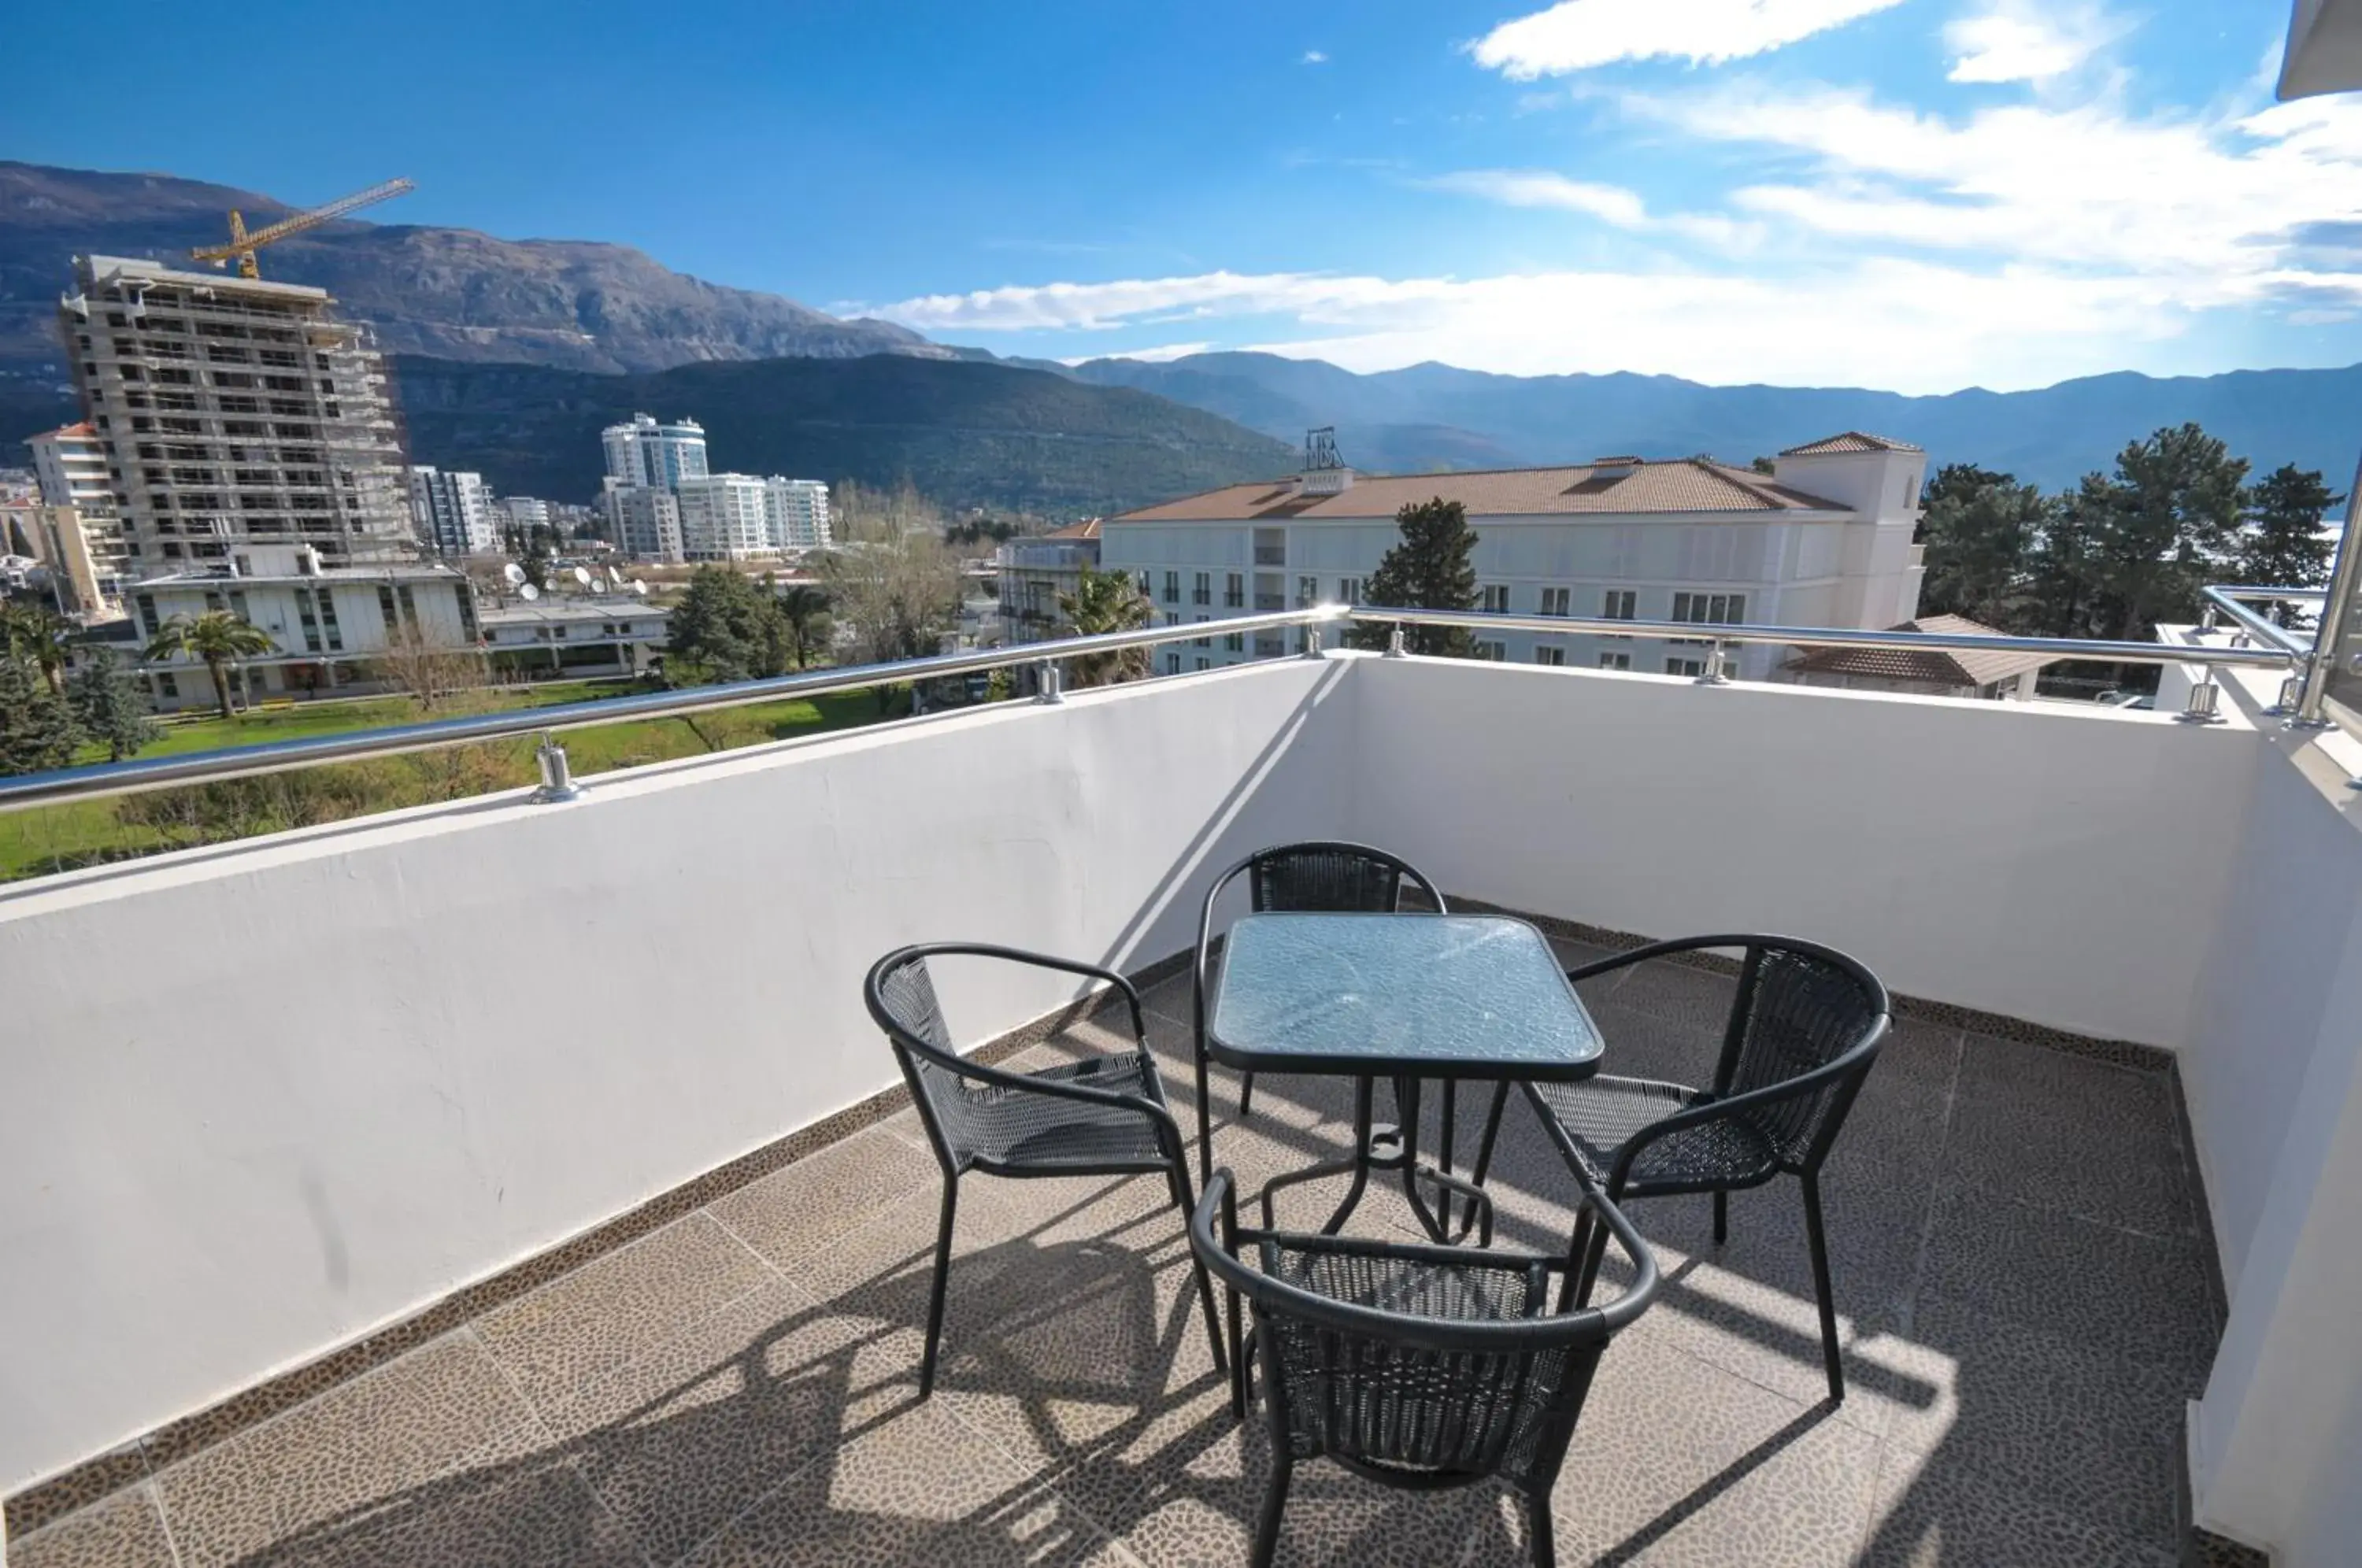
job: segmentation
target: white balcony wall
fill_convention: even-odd
[[[509,797],[254,843],[16,889],[0,899],[0,984],[10,1015],[0,1058],[10,1125],[0,1143],[0,1494],[314,1356],[899,1080],[858,990],[872,960],[912,940],[977,938],[1135,967],[1188,945],[1202,883],[1255,845],[1333,833],[1352,812],[1351,726],[1323,721],[1352,667],[1290,662],[1190,681],[1076,695],[1061,708],[1013,705],[604,778],[578,804],[543,808]],[[947,987],[955,1028],[981,1039],[1051,1009],[1071,988],[977,988]]]
[[[2245,792],[2259,748],[2245,729],[2192,730],[2161,716],[1745,684],[1707,689],[1668,678],[1396,659],[1364,670],[1354,691],[1366,764],[1360,823],[1366,837],[1401,852],[1449,889],[1514,907],[1653,936],[1755,929],[1808,936],[1855,951],[1896,990],[2069,1030],[2179,1050],[2191,1041],[2196,980],[2213,937],[2233,851],[2227,835],[2198,830]]]

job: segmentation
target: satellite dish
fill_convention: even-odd
[[[573,569],[572,575],[578,585],[587,589],[592,586],[593,580],[591,574],[587,569],[579,566]]]
[[[524,583],[518,591],[521,598],[528,602],[538,599],[541,591],[529,583]]]
[[[513,588],[526,585],[527,575],[520,564],[510,562],[504,566],[502,575],[509,585]]]
[[[632,591],[638,596],[645,597],[650,592],[648,584],[643,580],[635,580],[631,585]]]

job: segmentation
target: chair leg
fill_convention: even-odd
[[[1211,1179],[1210,1153],[1210,1131],[1211,1109],[1209,1095],[1209,1077],[1206,1055],[1201,1042],[1197,1051],[1195,1063],[1196,1092],[1198,1125],[1198,1143],[1200,1168],[1199,1182],[1209,1184]]]
[[[1808,1239],[1823,1338],[1824,1357],[1832,1402],[1842,1402],[1845,1394],[1831,1281],[1816,1174],[1806,1174],[1802,1179]]]
[[[955,1216],[957,1178],[948,1174],[944,1177],[944,1190],[921,1375],[920,1397],[922,1401],[931,1397],[944,1307],[948,1268],[950,1264]]]
[[[1531,1561],[1535,1568],[1555,1568],[1554,1527],[1548,1491],[1528,1493],[1525,1498]]]
[[[1196,1206],[1186,1172],[1186,1156],[1179,1156],[1167,1170],[1168,1188],[1183,1218],[1185,1245],[1188,1248],[1217,1371],[1227,1373],[1229,1365],[1220,1319],[1216,1307],[1209,1273],[1188,1241],[1187,1226]]]
[[[1718,1190],[1713,1193],[1713,1237],[1715,1243],[1718,1246],[1724,1243],[1727,1237],[1727,1193]]]
[[[1283,1451],[1275,1451],[1273,1474],[1264,1501],[1251,1562],[1253,1568],[1269,1568],[1275,1559],[1282,1518],[1292,1478],[1293,1460]]]
[[[1251,1114],[1251,1105],[1255,1076],[1252,1071],[1242,1073],[1240,1092],[1240,1117],[1242,1121],[1248,1119]]]

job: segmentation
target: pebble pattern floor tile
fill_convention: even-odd
[[[1158,1177],[964,1182],[937,1397],[915,1398],[939,1183],[921,1127],[907,1113],[855,1133],[253,1430],[162,1468],[11,1543],[10,1568],[191,1568],[216,1564],[888,1565],[1085,1564],[1142,1568],[1243,1562],[1271,1462],[1260,1422],[1235,1423],[1198,1306],[1183,1226]],[[1562,1563],[2169,1566],[2179,1560],[2176,1480],[2182,1403],[2202,1386],[2216,1335],[2170,1086],[2154,1073],[1922,1021],[1902,1027],[1859,1101],[1826,1183],[1849,1398],[1827,1402],[1798,1197],[1792,1183],[1735,1198],[1728,1242],[1714,1244],[1703,1198],[1634,1206],[1670,1279],[1659,1306],[1609,1349],[1551,1507]],[[1526,1562],[1526,1517],[1498,1487],[1407,1496],[1314,1463],[1297,1469],[1280,1559],[1354,1568]],[[1710,1072],[1728,978],[1662,962],[1584,982],[1609,1043],[1610,1071],[1695,1078]],[[1333,1080],[1267,1077],[1242,1124],[1234,1075],[1213,1073],[1217,1158],[1253,1185],[1342,1151],[1351,1094]],[[1505,1244],[1562,1246],[1572,1187],[1522,1101],[1512,1099],[1494,1176]],[[1195,1132],[1187,979],[1148,992],[1150,1034],[1177,1116]],[[1010,1065],[1033,1067],[1119,1044],[1101,1019],[1029,1049]],[[1400,1238],[1409,1225],[1400,1190],[1374,1181],[1352,1229]],[[1290,1218],[1317,1222],[1340,1188],[1333,1183],[1288,1194]],[[1472,1149],[1486,1096],[1462,1095],[1455,1132]],[[1570,965],[1603,955],[1561,942]]]

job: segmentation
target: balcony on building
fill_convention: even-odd
[[[40,879],[0,896],[9,1132],[0,1143],[0,1467],[13,1562],[1243,1562],[1268,1465],[1260,1420],[1236,1424],[1193,1309],[1183,1233],[1155,1178],[965,1184],[943,1371],[933,1400],[915,1398],[938,1176],[859,989],[867,965],[906,942],[971,938],[1104,963],[1140,977],[1168,1092],[1191,1124],[1189,947],[1209,879],[1261,845],[1348,838],[1396,850],[1462,902],[1534,918],[1571,964],[1637,939],[1757,929],[1855,953],[1897,993],[1899,1014],[1827,1182],[1849,1397],[1828,1404],[1793,1189],[1738,1196],[1717,1247],[1701,1198],[1633,1206],[1671,1281],[1660,1304],[1609,1349],[1554,1501],[1562,1562],[2175,1563],[2189,1543],[2328,1564],[2362,1537],[2362,1361],[2353,1350],[2362,1242],[2362,834],[2351,740],[2279,724],[2271,671],[2224,671],[2220,723],[2176,723],[2177,666],[2156,712],[1336,652],[948,712],[599,777],[568,804],[500,795]],[[1407,1495],[1299,1469],[1282,1561],[1521,1562],[1518,1524],[1495,1490]],[[1587,992],[1616,1070],[1697,1080],[1729,982],[1716,971],[1652,963]],[[946,974],[955,1032],[1030,1066],[1110,1046],[1110,1015],[1068,989]],[[1253,1181],[1342,1151],[1348,1097],[1330,1080],[1266,1081],[1249,1121],[1219,1072],[1217,1157]],[[1516,1104],[1493,1183],[1507,1242],[1562,1247],[1573,1186]],[[1355,1222],[1400,1227],[1393,1194],[1365,1201]]]

